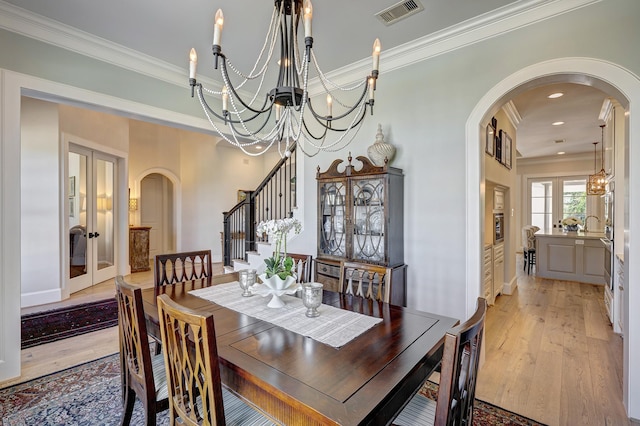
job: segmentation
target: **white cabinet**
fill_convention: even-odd
[[[490,305],[494,303],[493,296],[493,251],[491,245],[487,245],[484,249],[483,264],[483,284],[482,295],[487,301]]]
[[[492,302],[502,291],[504,280],[504,244],[501,243],[493,246],[493,277],[492,298]]]

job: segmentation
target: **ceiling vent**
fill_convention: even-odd
[[[424,10],[424,6],[417,0],[407,0],[396,4],[376,14],[376,17],[387,26],[394,24],[398,21]]]
[[[565,141],[564,139],[561,139],[553,141],[557,144],[562,143],[566,142]]]

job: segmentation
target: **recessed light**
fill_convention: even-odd
[[[563,94],[562,92],[559,92],[555,93],[548,95],[548,98],[551,99],[559,98],[559,97],[563,96]]]
[[[560,151],[556,153],[559,155],[563,155],[566,153],[564,151]]]
[[[255,145],[255,149],[258,150],[262,150],[262,146],[260,145]]]
[[[558,121],[551,124],[554,126],[559,126],[564,124],[566,123],[562,121]]]

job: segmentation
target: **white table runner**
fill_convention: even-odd
[[[377,318],[323,304],[318,309],[320,316],[313,318],[309,318],[305,316],[306,309],[300,298],[285,295],[280,298],[287,304],[282,308],[268,308],[267,304],[272,296],[263,297],[259,295],[248,297],[241,296],[241,290],[237,281],[233,282],[190,291],[192,295],[208,300],[225,307],[261,320],[266,321],[288,330],[311,338],[319,342],[338,348],[344,345],[375,325],[381,322],[382,318]]]

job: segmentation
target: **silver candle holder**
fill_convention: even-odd
[[[311,318],[319,316],[317,308],[321,305],[323,296],[323,287],[322,283],[313,282],[311,283],[304,283],[302,286],[302,297],[303,303],[307,310],[305,314],[306,316]]]

